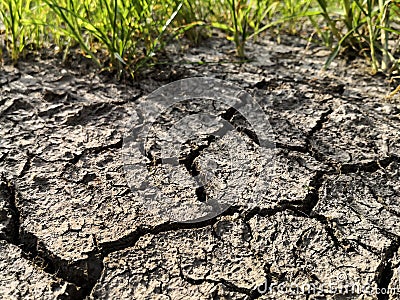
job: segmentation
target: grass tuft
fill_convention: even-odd
[[[382,72],[390,76],[394,71],[399,69],[399,59],[395,57],[399,51],[399,30],[397,29],[399,24],[399,12],[400,4],[393,0],[345,0],[337,1],[317,0],[323,20],[317,21],[311,17],[312,24],[326,45],[332,48],[332,55],[327,59],[326,68],[342,49],[350,49],[363,56],[369,61],[372,73]]]

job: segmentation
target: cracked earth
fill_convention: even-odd
[[[232,45],[221,39],[215,38],[202,47],[189,49],[184,55],[172,47],[167,51],[176,63],[147,71],[135,82],[114,82],[105,75],[90,73],[90,64],[72,62],[68,67],[55,59],[37,59],[0,70],[0,299],[399,299],[400,285],[400,103],[383,101],[390,84],[382,77],[368,77],[358,61],[335,60],[332,70],[322,72],[325,50],[315,47],[307,48],[303,40],[278,45],[268,41],[249,46],[250,62],[230,64]],[[183,141],[175,180],[168,183],[160,159],[159,140],[150,140],[145,161],[154,184],[179,203],[204,204],[208,198],[235,200],[221,215],[191,223],[171,222],[162,212],[172,204],[162,202],[154,207],[147,205],[142,194],[132,191],[128,182],[141,185],[141,175],[131,176],[124,171],[123,147],[127,126],[135,115],[139,103],[155,89],[175,80],[197,76],[215,77],[231,82],[251,94],[268,117],[274,133],[276,147],[262,151],[245,117],[229,107],[208,101],[182,102],[155,121],[154,132],[160,132],[185,116],[207,111],[219,116],[235,128],[219,139],[211,138],[206,130],[194,138]],[[193,189],[193,177],[206,170],[210,160],[217,161],[217,174],[201,188]],[[226,147],[233,150],[242,166],[225,171]],[[194,207],[187,215],[197,215]]]

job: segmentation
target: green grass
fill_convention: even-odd
[[[220,30],[234,43],[237,56],[243,59],[246,55],[246,43],[267,34],[297,34],[323,44],[332,50],[332,54],[327,58],[326,67],[334,60],[339,53],[349,51],[365,57],[370,65],[372,73],[382,72],[390,76],[399,71],[400,17],[400,3],[394,0],[214,0],[59,0],[0,0],[0,25],[6,29],[0,34],[5,40],[5,50],[2,56],[9,56],[14,63],[29,51],[52,47],[58,51],[63,51],[65,57],[72,51],[79,50],[81,54],[91,59],[101,68],[129,74],[134,76],[140,68],[151,65],[156,62],[157,54],[166,44],[184,36],[196,46],[211,35],[212,30]]]
[[[12,60],[17,60],[23,52],[26,47],[35,45],[38,47],[42,47],[44,43],[45,39],[42,26],[41,25],[45,23],[45,17],[41,20],[37,19],[37,16],[42,14],[46,15],[45,8],[38,2],[27,0],[0,0],[0,20],[5,28],[4,38],[5,36],[5,44],[10,53]]]
[[[364,57],[369,61],[372,73],[382,72],[388,75],[399,69],[399,60],[398,56],[399,46],[399,29],[400,9],[400,3],[392,0],[345,0],[337,1],[317,0],[323,20],[318,20],[311,18],[314,27],[317,31],[320,37],[328,47],[332,47],[332,54],[328,59],[326,64],[327,68],[331,62],[337,55],[343,49],[351,50]],[[322,22],[325,26],[320,26]]]
[[[166,7],[154,0],[123,1],[119,0],[100,0],[95,2],[88,0],[81,1],[73,0],[58,1],[54,0],[43,0],[55,13],[62,22],[63,26],[58,29],[57,35],[66,35],[80,46],[86,55],[91,58],[100,66],[121,71],[125,70],[132,74],[148,61],[163,44],[163,39],[167,32],[168,27],[182,6],[182,4],[169,3]]]
[[[227,0],[220,3],[222,7],[222,11],[227,11],[229,14],[217,16],[216,20],[212,22],[212,26],[223,30],[228,34],[227,38],[235,42],[237,54],[240,58],[245,58],[245,45],[247,40],[257,35],[275,25],[277,23],[272,20],[272,15],[276,13],[280,2],[275,0],[250,0],[246,1],[238,0]]]

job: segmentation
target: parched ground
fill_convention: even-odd
[[[400,299],[400,103],[384,101],[391,84],[381,76],[369,77],[359,61],[336,60],[328,72],[321,71],[327,52],[315,46],[305,50],[306,44],[298,39],[279,44],[267,41],[249,46],[250,62],[232,64],[232,44],[216,38],[201,47],[189,49],[185,55],[171,47],[168,53],[176,62],[148,70],[135,82],[117,83],[91,71],[90,64],[74,61],[68,67],[53,59],[36,59],[13,67],[5,66],[0,72],[0,299],[357,299]],[[258,149],[257,141],[242,116],[226,107],[207,102],[183,103],[158,121],[159,131],[173,125],[173,120],[209,109],[222,116],[236,129],[219,140],[204,139],[184,147],[181,168],[175,181],[166,184],[154,147],[147,158],[155,182],[170,196],[179,201],[197,203],[211,195],[236,200],[221,215],[194,223],[172,223],[159,208],[147,206],[143,195],[130,190],[124,169],[123,138],[140,102],[155,89],[176,80],[196,76],[214,77],[234,83],[252,95],[268,117],[275,135],[275,146],[267,156]],[[185,185],[195,165],[199,173],[211,159],[223,161],[226,157],[221,150],[225,144],[235,151],[246,167],[225,173],[222,161],[217,167],[219,174],[199,192]],[[135,184],[141,185],[139,176],[129,179]],[[244,146],[236,143],[235,135],[244,141]]]

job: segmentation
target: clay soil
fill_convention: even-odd
[[[168,62],[142,71],[135,80],[115,80],[115,75],[98,72],[90,62],[78,57],[66,59],[30,57],[13,66],[3,66],[0,75],[0,299],[355,299],[400,299],[400,104],[395,95],[390,101],[384,98],[396,84],[381,75],[371,76],[362,60],[343,57],[334,61],[328,71],[322,70],[328,51],[292,37],[285,37],[281,44],[266,40],[247,46],[248,61],[238,62],[228,41],[215,37],[199,46],[180,51],[180,45],[169,46],[160,61]],[[140,103],[157,88],[180,79],[200,76],[218,78],[234,84],[251,94],[268,118],[275,136],[274,147],[269,150],[273,160],[266,160],[243,117],[234,111],[205,102],[179,104],[172,114],[162,119],[160,128],[166,128],[172,119],[212,109],[238,129],[229,134],[241,137],[247,147],[236,145],[234,139],[228,141],[230,148],[247,162],[245,168],[233,170],[223,190],[225,197],[238,199],[220,215],[193,223],[172,222],[156,207],[147,206],[141,195],[132,191],[131,184],[141,184],[140,177],[127,178],[123,154],[124,138]],[[221,141],[199,141],[195,153],[189,149],[182,165],[182,179],[171,183],[159,180],[160,188],[179,201],[201,201],[216,192],[216,185],[207,185],[199,192],[182,187],[195,163],[198,167],[220,154]],[[155,179],[161,164],[150,162]],[[221,163],[220,177],[226,176]],[[148,158],[158,156],[155,149]],[[261,183],[251,190],[253,182]]]

